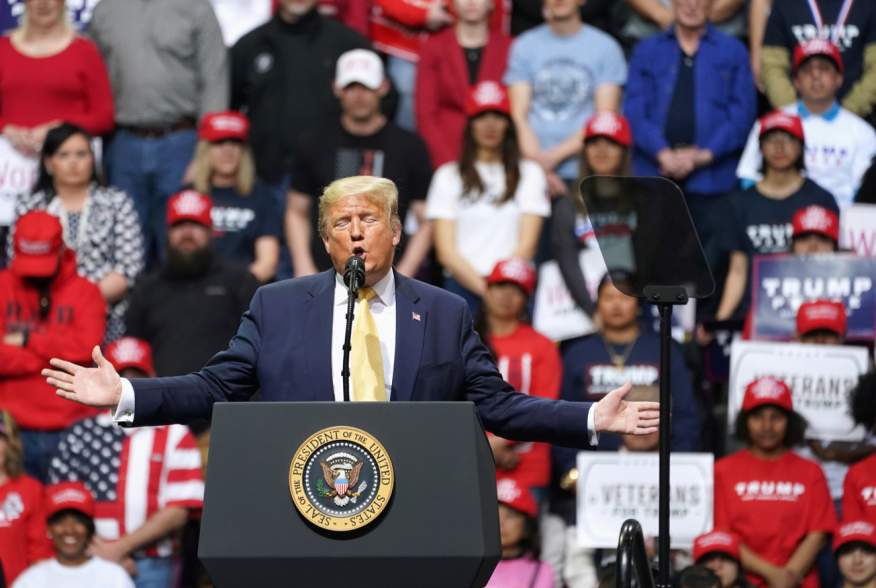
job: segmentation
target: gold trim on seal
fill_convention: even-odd
[[[372,435],[364,430],[348,426],[334,426],[315,432],[297,448],[290,463],[289,476],[289,487],[293,503],[301,515],[310,523],[318,527],[335,532],[346,532],[358,530],[376,521],[388,504],[394,488],[395,479],[393,466],[388,453],[382,444]],[[312,502],[308,496],[304,477],[309,460],[325,446],[336,443],[351,443],[357,445],[373,460],[379,481],[375,495],[369,504],[354,514],[346,516],[329,513],[327,509]],[[309,471],[311,475],[323,476],[322,470],[311,466]]]

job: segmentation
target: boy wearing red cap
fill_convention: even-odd
[[[121,428],[114,424],[110,415],[102,414],[77,423],[64,432],[49,472],[50,482],[83,482],[95,498],[94,515],[97,531],[92,547],[93,553],[107,560],[122,563],[131,559],[138,572],[136,580],[138,586],[169,585],[177,572],[179,547],[173,536],[203,504],[203,480],[200,455],[194,438],[186,426],[179,425],[139,428]],[[125,336],[106,347],[105,356],[122,377],[154,377],[151,349],[145,341]]]
[[[842,588],[876,588],[876,526],[873,521],[847,519],[839,525],[834,535],[833,548],[843,581]]]
[[[720,578],[721,588],[747,588],[749,585],[745,578],[740,561],[740,538],[732,532],[717,530],[712,531],[698,536],[693,541],[692,557],[694,564],[703,566],[711,570]]]
[[[838,248],[839,234],[839,216],[832,211],[817,205],[811,205],[800,209],[795,213],[792,219],[792,242],[791,253],[798,255],[804,255],[836,252]]]
[[[791,449],[804,441],[806,421],[794,411],[790,388],[781,380],[771,377],[762,377],[750,383],[746,388],[742,406],[736,421],[736,435],[746,448],[720,460],[715,464],[714,497],[714,528],[732,531],[740,537],[740,560],[750,582],[757,586],[779,586],[800,585],[806,588],[816,588],[819,582],[813,567],[817,554],[836,524],[835,512],[826,481],[819,465],[795,454]]]
[[[119,565],[91,555],[90,546],[95,533],[93,496],[81,483],[68,482],[49,486],[46,490],[44,510],[47,519],[49,535],[54,547],[54,557],[34,565],[17,579],[12,588],[52,588],[56,587],[73,588],[134,588],[134,584],[126,571]]]
[[[95,414],[95,410],[81,406],[72,406],[59,398],[40,376],[40,370],[47,367],[50,357],[61,355],[71,361],[90,362],[92,349],[103,340],[106,317],[106,305],[98,287],[77,274],[75,254],[63,245],[62,227],[58,218],[43,211],[32,211],[20,217],[16,225],[14,240],[15,256],[10,267],[0,272],[0,307],[7,309],[0,317],[0,405],[11,413],[21,428],[26,472],[40,480],[45,481],[50,459],[62,430],[76,420]]]
[[[842,302],[820,299],[807,301],[801,304],[796,314],[796,339],[802,343],[829,345],[842,345],[846,334],[847,319],[845,306]]]

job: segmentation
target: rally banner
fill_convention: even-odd
[[[735,431],[735,420],[742,404],[746,386],[759,377],[772,376],[783,380],[792,390],[794,409],[808,421],[807,438],[829,441],[861,441],[864,436],[864,428],[855,425],[850,414],[850,393],[868,366],[868,353],[865,347],[741,341],[733,342],[731,353],[731,372],[728,393],[728,431]]]
[[[795,320],[798,307],[805,301],[820,298],[840,300],[845,303],[848,319],[847,340],[872,340],[876,334],[876,259],[846,253],[805,256],[783,255],[755,256],[753,265],[751,291],[752,329],[752,339],[761,340],[786,341],[793,338],[795,330]]]
[[[659,458],[657,452],[641,453],[593,452],[578,453],[577,510],[577,537],[580,546],[590,548],[616,548],[619,530],[624,521],[633,518],[639,521],[646,536],[656,537],[658,533],[659,492],[658,487]],[[673,453],[671,457],[670,480],[671,548],[690,548],[695,537],[710,530],[713,522],[713,455],[709,453]]]
[[[876,205],[857,204],[846,208],[841,212],[840,233],[840,247],[852,251],[858,255],[868,257],[876,257]]]
[[[38,162],[37,158],[28,157],[15,150],[5,138],[0,135],[0,227],[10,226],[14,220],[14,213],[16,198],[19,194],[30,191],[35,183],[38,170]]]

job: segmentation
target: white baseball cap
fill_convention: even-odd
[[[354,49],[344,53],[338,58],[335,76],[335,84],[340,88],[344,88],[353,83],[359,83],[372,90],[377,90],[384,81],[384,70],[382,62],[375,52],[364,49]]]

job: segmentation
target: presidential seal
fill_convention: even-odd
[[[381,443],[368,432],[354,427],[338,426],[315,431],[295,452],[289,469],[289,485],[293,503],[301,515],[312,525],[334,532],[346,532],[361,529],[377,520],[388,504],[394,488],[394,471],[389,455]]]

